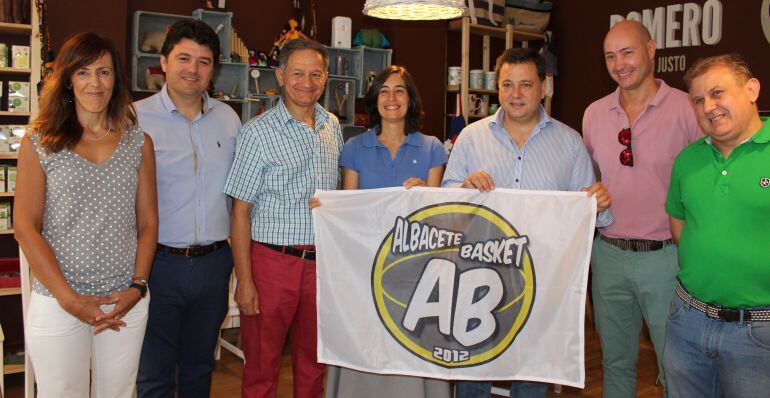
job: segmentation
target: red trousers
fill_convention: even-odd
[[[323,396],[323,379],[325,366],[317,362],[316,263],[271,249],[252,241],[251,254],[253,278],[259,295],[260,315],[240,317],[243,350],[245,357],[242,391],[242,398],[271,398],[276,396],[278,377],[281,364],[281,355],[287,333],[290,337],[293,372],[293,390],[295,398],[314,398]]]

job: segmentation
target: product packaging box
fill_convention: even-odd
[[[7,171],[7,166],[0,166],[0,193],[3,193],[8,192],[7,189],[7,181],[6,176],[7,174],[6,169]]]
[[[0,67],[7,67],[9,66],[8,57],[8,48],[6,44],[4,43],[0,43]]]
[[[8,81],[8,110],[12,112],[29,112],[30,86],[29,82]]]
[[[17,166],[7,166],[5,175],[6,181],[7,192],[11,192],[11,193],[15,192],[15,187],[17,171]]]
[[[12,67],[17,68],[30,68],[30,48],[31,47],[27,46],[11,45],[12,63]]]
[[[0,258],[0,288],[8,288],[19,287],[21,286],[20,269],[20,262],[19,258]]]
[[[9,125],[0,125],[0,153],[10,153],[10,147],[9,138],[11,134],[11,130]]]
[[[11,227],[11,210],[10,203],[5,202],[0,204],[0,231],[8,231]]]

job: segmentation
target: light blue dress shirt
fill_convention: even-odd
[[[251,234],[254,241],[279,245],[305,245],[314,243],[313,227],[309,201],[316,189],[332,190],[337,188],[339,181],[339,168],[338,163],[343,143],[342,133],[337,118],[318,104],[315,105],[315,126],[311,129],[308,125],[293,118],[281,98],[276,106],[246,123],[238,140],[235,160],[224,188],[226,194],[251,204]]]
[[[349,140],[344,146],[340,160],[340,166],[356,171],[358,175],[359,189],[365,189],[400,186],[407,178],[416,177],[426,181],[430,170],[434,167],[446,164],[447,160],[446,152],[437,138],[416,132],[407,135],[404,142],[397,151],[395,157],[391,157],[390,150],[377,139],[376,129],[372,129]]]
[[[156,173],[158,190],[159,230],[158,243],[174,247],[184,247],[194,245],[204,245],[227,239],[230,234],[229,198],[222,192],[234,155],[236,141],[241,125],[240,120],[231,107],[203,93],[203,110],[190,122],[178,112],[165,85],[159,93],[135,103],[140,128],[150,135],[153,141],[156,159]]]
[[[592,186],[596,181],[591,160],[579,134],[568,126],[550,117],[541,107],[540,120],[528,137],[523,147],[519,148],[503,127],[504,110],[500,109],[496,114],[473,123],[466,127],[459,136],[452,150],[442,183],[443,187],[458,187],[469,176],[478,171],[484,171],[491,176],[497,187],[530,190],[547,190],[576,191]],[[598,213],[597,228],[611,224],[613,220],[610,210]]]

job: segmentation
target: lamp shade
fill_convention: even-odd
[[[363,11],[363,15],[384,19],[411,20],[434,20],[453,19],[464,15],[465,11],[465,7],[464,0],[366,0]]]

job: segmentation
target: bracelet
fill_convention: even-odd
[[[139,276],[135,276],[131,278],[131,282],[135,282],[137,281],[142,283],[146,286],[148,285],[148,281],[144,278]]]

